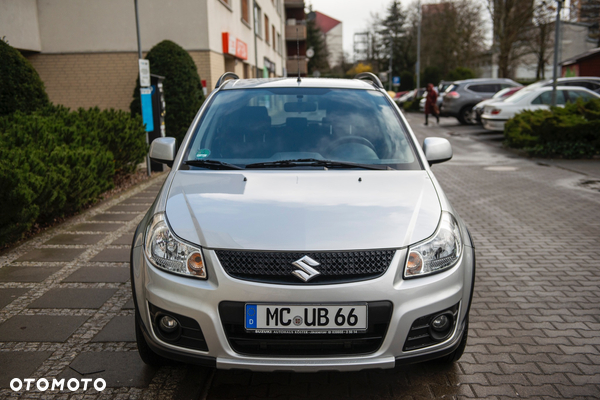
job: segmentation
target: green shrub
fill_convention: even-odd
[[[13,48],[2,40],[0,42],[0,116],[11,114],[17,111],[20,111],[28,113],[43,107],[49,104],[48,96],[45,91],[44,85],[38,74],[29,61],[22,56],[19,51]]]
[[[180,143],[204,100],[200,77],[195,64],[192,58],[183,48],[169,40],[165,40],[154,46],[148,53],[146,58],[150,63],[151,74],[164,76],[164,94],[166,106],[165,113],[165,123],[167,136],[175,137]],[[139,77],[133,95],[133,100],[130,106],[132,114],[141,114]]]
[[[54,219],[76,211],[96,200],[101,193],[111,188],[116,173],[122,174],[133,171],[139,162],[143,161],[146,151],[145,136],[140,116],[133,118],[127,113],[122,111],[91,109],[72,112],[63,107],[50,106],[30,114],[19,112],[0,118],[0,185],[3,189],[0,193],[0,246],[18,239],[36,223],[47,223]]]
[[[474,72],[470,69],[465,67],[458,67],[448,73],[445,80],[453,81],[469,79],[472,79],[476,77]]]
[[[567,104],[564,108],[558,107],[548,110],[526,111],[518,114],[506,123],[504,133],[506,146],[526,150],[530,155],[546,157],[558,156],[568,158],[589,158],[600,154],[600,99],[585,102],[579,101],[575,103]]]

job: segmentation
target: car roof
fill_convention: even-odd
[[[567,86],[557,85],[557,90],[581,90],[597,94],[593,91],[589,90],[589,89],[582,86]],[[554,88],[551,86],[545,86],[541,87],[535,88],[534,89],[530,91],[532,92],[550,91]]]
[[[315,88],[346,89],[361,89],[365,90],[372,89],[378,89],[371,82],[366,80],[352,79],[318,78],[302,78],[299,83],[297,77],[288,77],[289,78],[242,79],[228,80],[219,88],[223,90],[248,89],[261,88],[261,89],[270,88]]]
[[[500,83],[505,82],[512,83],[516,83],[516,82],[510,79],[506,78],[475,78],[473,79],[469,79],[453,81],[453,84],[459,84],[480,83]]]
[[[578,81],[600,81],[600,77],[588,76],[580,76],[576,77],[559,77],[558,80],[559,82]],[[554,79],[549,79],[546,81],[552,82],[553,80]]]

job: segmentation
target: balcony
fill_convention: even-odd
[[[284,0],[284,6],[287,8],[293,8],[291,7],[298,8],[303,8],[305,7],[304,0]]]
[[[294,25],[285,25],[285,38],[287,41],[306,40],[307,34],[306,25],[300,24]]]
[[[306,76],[307,72],[307,60],[305,56],[301,56],[299,57],[291,56],[287,58],[286,67],[288,76],[294,76],[298,75],[298,69],[300,72],[300,74]]]

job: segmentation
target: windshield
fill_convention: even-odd
[[[449,93],[453,91],[458,90],[459,86],[458,84],[451,84],[446,88],[445,93]]]
[[[514,89],[511,87],[510,88],[506,88],[499,91],[495,94],[493,96],[494,99],[500,98],[506,95],[506,93]]]
[[[329,89],[311,88],[276,88],[264,89],[224,90],[216,94],[200,122],[186,151],[184,158],[189,167],[201,167],[200,159],[231,164],[244,167],[249,164],[288,160],[308,159],[340,161],[355,163],[383,165],[396,169],[421,169],[408,135],[396,112],[383,93],[371,90]]]
[[[510,96],[503,101],[506,103],[516,103],[520,101],[527,96],[533,91],[531,90],[522,89],[516,93],[511,96]]]

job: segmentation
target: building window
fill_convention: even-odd
[[[272,26],[272,41],[273,49],[276,50],[276,43],[275,39],[276,37],[276,33],[275,26]]]
[[[258,37],[262,37],[262,14],[261,9],[255,2],[254,13],[254,27],[256,34]]]
[[[277,37],[277,49],[276,49],[279,54],[281,54],[281,36],[278,32]]]
[[[249,24],[250,22],[249,4],[249,0],[241,0],[242,10],[242,20]]]
[[[265,39],[266,43],[268,43],[270,42],[269,37],[269,19],[267,15],[265,14],[264,18],[265,24]]]

